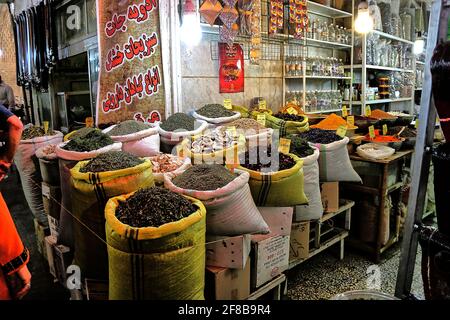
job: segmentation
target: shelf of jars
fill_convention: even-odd
[[[308,90],[304,92],[302,89],[297,91],[288,91],[286,94],[286,101],[289,103],[293,103],[299,105],[299,102],[305,99],[305,103],[303,104],[305,113],[312,114],[338,112],[342,111],[343,101],[343,93],[339,90]]]
[[[400,68],[383,66],[370,65],[366,65],[366,69],[378,70],[387,71],[399,72],[412,73],[415,71],[411,69],[409,69]],[[353,69],[361,69],[364,67],[361,65],[353,65]],[[349,65],[343,67],[346,69],[352,68],[350,67],[352,66],[347,66]]]
[[[331,6],[327,6],[313,1],[307,1],[308,12],[317,15],[329,18],[333,18],[335,19],[352,17],[353,16],[351,12],[349,12],[335,8]]]
[[[370,100],[366,100],[365,103],[366,105],[383,104],[389,103],[404,102],[410,101],[414,98],[410,97],[405,97],[407,98],[402,98],[386,99]],[[344,101],[344,103],[356,105],[362,105],[362,102],[360,101],[351,101],[353,102],[348,101]]]
[[[289,79],[304,79],[327,80],[349,80],[353,79],[351,77],[335,76],[312,76],[305,75],[307,76],[287,76],[284,78]]]
[[[400,37],[395,36],[378,30],[374,30],[370,33],[376,35],[377,35],[381,37],[396,41],[412,45],[414,45],[414,42],[404,39]]]

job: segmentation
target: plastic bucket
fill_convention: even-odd
[[[450,237],[450,165],[450,143],[444,143],[433,148],[432,156],[434,167],[434,181],[435,193],[436,209],[439,231],[444,234]]]
[[[58,159],[52,160],[41,159],[43,158],[39,159],[39,164],[42,178],[43,182],[44,182],[52,186],[59,186],[60,184],[60,177]]]

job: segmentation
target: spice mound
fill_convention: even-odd
[[[263,130],[267,130],[265,127],[255,120],[253,119],[246,118],[242,118],[234,121],[220,128],[221,131],[226,131],[229,127],[234,127],[238,130],[252,130],[258,133]]]
[[[158,227],[165,224],[178,221],[189,216],[199,209],[187,199],[182,196],[163,188],[157,187],[142,189],[138,191],[124,202],[120,203],[116,211],[116,217],[124,224],[137,228],[154,227]]]
[[[357,127],[355,126],[349,126],[346,120],[339,116],[335,114],[331,114],[323,120],[316,125],[311,126],[311,128],[316,128],[324,130],[332,130],[336,131],[339,127],[344,126],[348,128],[350,130],[357,129]]]
[[[280,153],[277,159],[272,159],[270,148],[269,150],[260,153],[260,149],[254,149],[245,153],[245,163],[240,165],[243,167],[253,171],[263,172],[265,173],[274,172],[291,169],[297,164],[294,159],[288,155]]]
[[[280,119],[286,121],[303,122],[305,119],[305,117],[300,115],[288,114],[282,113],[278,113],[273,116]]]
[[[378,109],[371,111],[371,116],[369,117],[375,118],[381,120],[390,120],[396,119],[398,118],[388,113],[383,111],[383,110]]]
[[[125,152],[119,151],[113,151],[104,153],[89,161],[84,167],[80,169],[80,172],[85,173],[91,172],[96,173],[110,171],[120,170],[128,168],[134,167],[143,163],[143,160],[135,156]]]
[[[312,143],[329,144],[338,141],[342,140],[343,138],[337,135],[335,132],[331,131],[324,130],[318,129],[312,129],[308,131],[301,133],[299,136],[307,141]]]
[[[393,136],[398,134],[403,128],[405,128],[400,135],[400,137],[407,138],[413,138],[417,136],[417,132],[414,130],[407,127],[403,127],[399,126],[397,127],[392,127],[388,129],[388,134]]]
[[[231,117],[236,115],[236,113],[226,109],[223,105],[217,104],[207,104],[195,112],[198,114],[208,118],[216,118],[227,117]]]
[[[165,121],[161,123],[160,127],[164,130],[170,132],[172,132],[178,130],[187,131],[191,131],[195,130],[195,118],[186,114],[182,113],[176,113],[171,116]]]
[[[172,182],[177,186],[181,188],[186,189],[202,191],[210,191],[215,190],[221,188],[225,186],[234,180],[236,176],[223,166],[216,164],[210,165],[204,164],[196,165],[188,169],[182,174],[174,178]]]
[[[86,136],[88,134],[94,131],[96,131],[99,129],[89,127],[85,127],[85,128],[80,129],[73,133],[70,137],[70,139],[74,139]]]
[[[142,131],[147,130],[151,128],[151,126],[142,122],[140,122],[133,120],[128,120],[117,125],[110,131],[107,134],[110,136],[122,136],[136,133]]]
[[[301,158],[305,158],[314,154],[314,149],[309,145],[307,141],[303,139],[298,136],[291,136],[290,139],[291,139],[290,152],[296,155]]]
[[[22,140],[28,140],[40,137],[52,135],[53,133],[49,128],[49,132],[46,134],[44,129],[40,127],[36,126],[32,126],[25,129],[22,134]]]
[[[191,147],[191,151],[194,153],[210,153],[226,149],[232,146],[235,142],[234,138],[230,132],[226,131],[215,130],[214,132],[200,136],[193,141]]]
[[[44,156],[47,156],[54,155],[56,151],[56,146],[55,144],[51,144],[46,146],[42,148],[41,147],[41,151]]]
[[[172,172],[176,170],[182,166],[184,162],[181,158],[172,155],[166,154],[160,154],[162,155],[155,156],[150,158],[151,161],[153,165],[152,169],[154,174],[155,173],[163,173]]]
[[[98,130],[92,130],[92,131],[82,136],[71,139],[63,148],[64,150],[78,152],[88,152],[100,149],[109,145],[114,144],[114,141],[107,135]]]

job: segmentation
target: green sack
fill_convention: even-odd
[[[270,173],[263,173],[250,170],[241,166],[239,169],[250,173],[250,178],[249,183],[253,198],[257,206],[268,207],[287,207],[307,204],[308,200],[304,191],[304,183],[303,160],[293,154],[287,154],[296,161],[296,165],[291,169]]]
[[[135,228],[121,223],[116,217],[115,212],[120,202],[126,201],[133,194],[112,198],[107,204],[105,209],[106,225],[106,235],[108,246],[109,270],[109,300],[204,300],[205,260],[206,209],[200,201],[186,196],[199,209],[194,213],[181,220],[163,225],[159,227]]]
[[[304,132],[309,130],[309,120],[307,116],[303,115],[304,119],[302,122],[288,121],[283,120],[275,117],[275,116],[266,113],[266,127],[281,131],[280,132],[280,137],[286,137],[290,135],[297,134]],[[252,113],[253,119],[257,119],[258,114],[259,115],[263,113],[253,112]]]
[[[105,216],[104,218],[105,205],[110,198],[135,191],[139,189],[154,186],[154,180],[152,172],[152,165],[150,160],[146,160],[145,162],[137,166],[120,170],[97,173],[83,173],[79,171],[90,161],[79,162],[71,171],[72,180],[71,185],[72,209],[75,219],[73,225],[75,254],[74,252],[75,264],[79,266],[83,277],[94,279],[108,279],[108,262],[105,233]]]

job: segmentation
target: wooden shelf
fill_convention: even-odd
[[[351,208],[355,205],[355,202],[353,201],[347,200],[343,200],[339,209],[339,210],[333,213],[328,213],[324,214],[320,221],[322,223],[338,215]]]
[[[275,289],[279,288],[286,280],[286,275],[282,274],[280,275],[258,289],[249,296],[246,300],[256,300],[266,294]]]

